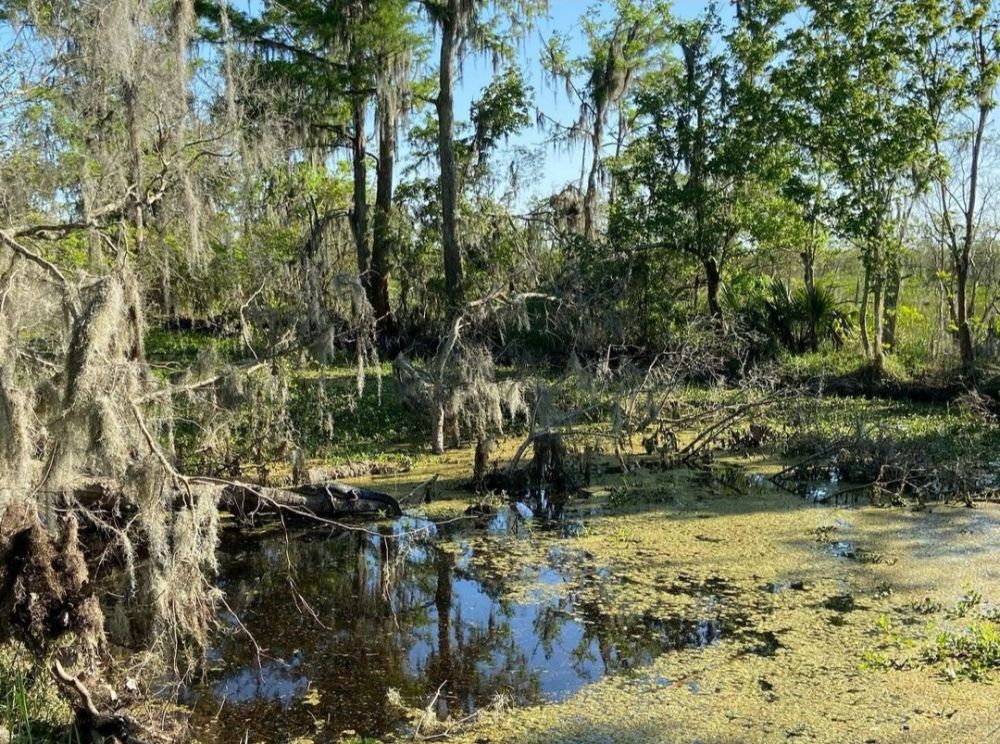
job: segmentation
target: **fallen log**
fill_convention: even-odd
[[[283,489],[236,483],[228,484],[223,488],[220,505],[239,517],[250,517],[272,513],[295,518],[312,518],[329,519],[360,515],[377,515],[402,516],[402,510],[396,499],[385,493],[337,482],[304,485]]]
[[[291,518],[328,520],[356,516],[402,516],[402,510],[397,500],[389,494],[336,481],[283,488],[270,487],[244,482],[192,477],[187,483],[171,488],[168,498],[175,509],[181,509],[190,500],[190,496],[208,489],[217,501],[219,507],[241,518],[280,516]],[[130,515],[136,508],[112,481],[95,479],[78,485],[65,495],[85,507],[120,516]]]

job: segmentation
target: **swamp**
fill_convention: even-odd
[[[577,743],[1000,742],[1000,294],[1000,3],[986,0],[381,0],[0,0],[0,744],[200,744]]]

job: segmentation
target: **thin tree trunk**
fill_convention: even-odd
[[[968,280],[968,265],[963,261],[958,261],[956,268],[956,319],[958,340],[961,360],[963,365],[970,366],[975,360],[975,348],[968,316],[967,288]]]
[[[958,336],[962,363],[968,367],[975,361],[975,347],[969,318],[971,305],[974,300],[974,291],[969,298],[968,283],[975,237],[978,193],[978,181],[983,141],[991,107],[984,103],[980,103],[978,119],[972,147],[972,159],[970,164],[968,201],[965,211],[965,227],[961,255],[956,263],[958,319]],[[981,33],[979,38],[980,50],[983,42]]]
[[[351,215],[351,227],[355,243],[358,272],[370,301],[371,297],[369,270],[371,258],[368,243],[366,141],[365,125],[367,108],[365,98],[360,95],[354,95],[351,102],[353,129],[352,137],[353,185],[353,207]]]
[[[616,161],[620,157],[625,145],[625,140],[628,134],[628,120],[619,107],[618,117],[618,130],[616,139],[615,156]],[[612,177],[610,184],[608,200],[608,214],[612,212],[617,199],[618,191],[618,181]]]
[[[86,231],[88,251],[88,266],[91,271],[97,270],[101,263],[101,249],[98,231],[89,225],[93,215],[93,180],[88,168],[92,142],[89,136],[85,140],[85,151],[88,157],[84,159],[81,176],[81,205],[84,218],[88,225]]]
[[[808,248],[800,254],[803,264],[803,275],[806,292],[811,299],[815,290],[814,275],[815,249],[811,240]],[[808,318],[808,331],[809,347],[812,352],[818,351],[818,330],[817,326],[818,320],[813,312],[810,312]]]
[[[719,298],[719,294],[721,287],[721,271],[717,260],[714,256],[707,259],[704,263],[706,277],[707,299],[709,312],[717,329],[720,333],[725,333],[725,325],[723,313]]]
[[[138,116],[138,92],[135,83],[126,81],[123,85],[123,92],[129,153],[129,174],[130,186],[133,191],[133,195],[131,199],[131,214],[135,235],[136,254],[141,256],[144,251],[144,219],[142,198],[143,188],[143,176]]]
[[[598,181],[601,164],[601,147],[603,136],[603,112],[598,111],[595,118],[591,145],[593,154],[584,201],[584,235],[587,240],[592,241],[596,238],[596,219],[595,215],[598,190]]]
[[[438,132],[442,213],[442,238],[447,299],[449,305],[453,308],[460,307],[464,299],[462,256],[457,234],[457,209],[458,193],[456,159],[453,128],[454,122],[453,71],[459,9],[459,0],[449,0],[445,17],[442,23],[442,34],[439,71],[439,91],[436,102],[439,128]]]
[[[891,351],[895,348],[897,341],[897,323],[898,317],[897,313],[902,281],[902,275],[897,261],[895,259],[889,269],[884,294],[885,309],[884,314],[884,327],[882,337],[883,343]]]
[[[885,371],[883,338],[885,330],[885,278],[880,272],[876,277],[872,290],[873,302],[874,328],[872,350],[872,358],[874,371],[881,376]]]
[[[134,82],[124,81],[123,92],[130,163],[130,177],[133,191],[131,216],[135,235],[135,250],[137,261],[145,252],[145,236],[144,209],[146,196],[142,163],[139,114],[138,88]],[[134,274],[129,268],[127,252],[125,252],[123,276],[126,286],[127,313],[132,334],[131,358],[141,364],[145,363],[143,312]],[[164,282],[169,283],[169,270],[164,266]]]
[[[373,232],[373,246],[371,260],[371,300],[380,329],[383,333],[392,330],[393,323],[389,298],[389,265],[392,253],[391,217],[396,140],[396,112],[388,92],[377,96],[379,144],[379,152]]]
[[[811,247],[800,254],[803,264],[803,275],[805,286],[810,292],[814,289],[814,274],[815,252]]]
[[[869,362],[872,358],[871,344],[869,338],[868,325],[868,301],[871,283],[871,277],[870,268],[867,264],[864,269],[863,285],[859,303],[859,333],[865,357]]]

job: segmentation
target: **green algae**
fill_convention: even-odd
[[[461,449],[439,457],[419,456],[410,472],[358,479],[402,498],[434,473],[441,476],[432,503],[410,504],[409,514],[451,527],[440,532],[434,548],[452,556],[470,555],[478,576],[492,577],[507,601],[557,603],[560,598],[644,625],[681,619],[706,622],[705,642],[669,644],[651,663],[630,673],[603,677],[561,701],[490,712],[456,729],[451,718],[434,730],[462,742],[768,742],[785,740],[907,742],[987,741],[1000,730],[1000,719],[989,688],[966,677],[942,674],[943,664],[918,663],[939,628],[961,629],[948,614],[972,586],[985,597],[1000,597],[1000,578],[992,567],[992,556],[1000,543],[1000,508],[985,503],[975,510],[943,505],[921,510],[816,505],[754,477],[726,486],[710,471],[637,469],[626,474],[603,474],[569,503],[557,525],[466,516],[466,507],[479,501],[466,490],[473,454]],[[782,467],[782,459],[766,455],[732,460],[752,472],[771,474]],[[572,579],[552,583],[543,577],[554,565]],[[499,458],[509,458],[520,442],[506,440],[498,448]],[[681,623],[678,638],[692,629]]]
[[[593,488],[591,497],[570,507],[564,519],[579,521],[584,527],[558,544],[583,567],[603,567],[614,580],[602,582],[597,600],[609,609],[658,617],[697,612],[706,600],[730,606],[759,640],[755,645],[744,636],[722,637],[710,645],[667,652],[636,676],[603,678],[560,703],[519,709],[470,730],[457,740],[472,742],[739,742],[788,740],[905,742],[986,741],[1000,732],[1000,718],[991,691],[964,678],[945,683],[939,671],[924,665],[877,669],[864,663],[884,615],[923,628],[929,617],[918,608],[930,606],[936,620],[973,585],[986,596],[1000,597],[1000,582],[990,557],[1000,541],[1000,509],[988,504],[974,510],[943,506],[921,511],[816,506],[776,489],[756,488],[745,496],[725,491],[688,470],[638,474],[627,478],[628,502],[611,498],[622,479],[610,476]],[[513,591],[525,597],[541,590],[532,580],[552,547],[547,539],[505,541],[491,558],[497,570],[520,578]]]

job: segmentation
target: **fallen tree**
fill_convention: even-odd
[[[250,519],[270,515],[311,520],[325,520],[362,515],[369,516],[373,515],[402,516],[402,510],[397,500],[388,494],[339,482],[304,485],[283,489],[233,483],[223,487],[221,503],[223,507],[242,519]]]
[[[190,477],[179,487],[165,485],[164,499],[175,510],[187,509],[193,492],[196,488],[200,495],[206,492],[219,508],[245,521],[255,521],[268,518],[287,518],[318,521],[359,516],[402,516],[402,509],[397,500],[389,494],[340,482],[311,483],[289,487],[271,487],[248,482],[230,481],[213,478]],[[96,479],[77,486],[61,495],[64,509],[79,506],[102,515],[116,514],[119,520],[135,517],[136,508],[124,497],[121,487],[113,481]]]

